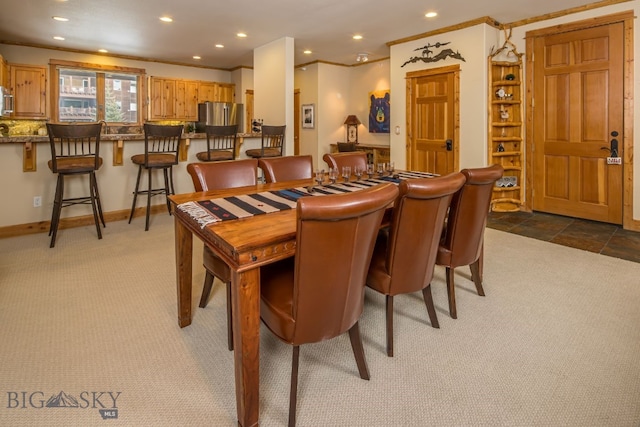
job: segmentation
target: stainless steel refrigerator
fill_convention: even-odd
[[[220,102],[206,102],[198,104],[198,121],[196,124],[196,132],[203,132],[206,125],[230,125],[237,124],[239,133],[244,131],[242,124],[243,122],[243,104]]]

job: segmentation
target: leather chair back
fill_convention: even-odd
[[[347,331],[357,322],[363,311],[365,279],[372,254],[376,236],[386,207],[392,203],[398,194],[397,185],[385,184],[368,189],[347,194],[316,197],[303,197],[297,201],[297,244],[295,258],[293,304],[294,330],[291,337],[294,345],[316,342],[338,336]]]
[[[187,164],[187,170],[191,177],[196,192],[256,185],[257,183],[257,175],[258,159],[242,159],[242,160],[196,163]]]
[[[366,171],[367,163],[367,156],[365,152],[361,151],[352,151],[354,152],[332,153],[328,153],[323,156],[323,159],[329,168],[336,168],[341,171],[343,166],[348,166],[354,171],[356,166],[360,167],[362,171]]]
[[[443,226],[452,197],[465,183],[465,176],[459,172],[440,177],[415,179],[400,181],[399,194],[394,206],[386,249],[386,270],[390,277],[388,295],[395,295],[420,291],[431,282]]]
[[[496,181],[503,175],[504,169],[499,165],[494,165],[484,168],[464,169],[460,172],[467,178],[464,186],[453,196],[447,222],[446,228],[441,240],[438,258],[438,264],[446,265],[453,268],[472,264],[479,259],[483,243],[483,238],[493,190]]]
[[[264,176],[267,183],[271,183],[303,179],[311,179],[313,176],[313,160],[311,155],[301,155],[297,156],[292,156],[265,158],[260,158],[258,164],[264,173]]]

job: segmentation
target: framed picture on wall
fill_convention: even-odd
[[[315,108],[314,104],[302,104],[302,128],[306,128],[313,129],[315,126]]]

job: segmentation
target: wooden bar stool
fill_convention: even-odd
[[[207,125],[205,129],[207,141],[207,151],[197,153],[196,156],[199,161],[206,162],[216,161],[235,160],[236,156],[236,146],[238,125],[215,126]]]
[[[130,224],[135,211],[137,198],[138,194],[146,194],[147,198],[145,232],[149,229],[150,206],[151,197],[163,194],[166,196],[174,194],[173,175],[172,167],[178,163],[178,154],[179,144],[183,128],[181,125],[156,125],[144,123],[145,143],[145,153],[132,156],[131,159],[133,163],[139,166],[131,211],[129,219]],[[159,170],[163,170],[164,180],[164,187],[153,188],[152,183],[152,170]],[[140,189],[140,179],[143,168],[148,171],[148,187],[145,191]],[[170,203],[167,197],[166,202],[168,211],[171,215]]]
[[[246,155],[253,158],[274,157],[282,156],[285,137],[285,133],[286,125],[278,126],[262,125],[262,129],[261,148],[257,149],[249,149],[245,151]]]
[[[101,166],[103,161],[99,154],[100,136],[102,123],[77,125],[61,124],[47,124],[47,128],[50,142],[52,157],[48,164],[52,172],[57,174],[57,182],[49,233],[51,237],[50,247],[54,248],[62,208],[78,204],[91,204],[98,237],[102,239],[98,216],[103,226],[106,226],[102,211],[95,173]],[[89,195],[80,197],[64,198],[64,182],[67,175],[89,175]]]

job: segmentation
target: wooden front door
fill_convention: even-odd
[[[294,155],[299,155],[300,153],[299,135],[300,123],[300,90],[296,89],[294,92]]]
[[[622,23],[613,23],[594,27],[536,37],[532,40],[533,60],[533,210],[618,224],[622,224],[623,164],[608,164],[608,157],[623,157],[623,53],[624,27]],[[617,150],[612,150],[613,140],[617,140]]]
[[[458,121],[459,77],[459,65],[434,69],[407,73],[407,98],[410,102],[408,114],[409,120],[407,152],[407,166],[409,170],[422,171],[444,175],[458,170],[458,134],[459,125]]]

